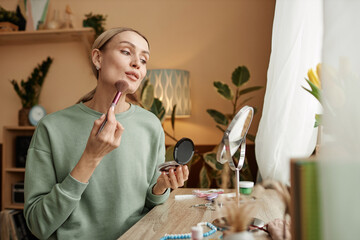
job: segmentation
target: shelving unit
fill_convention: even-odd
[[[36,127],[28,126],[4,126],[3,131],[2,167],[1,171],[2,175],[1,190],[1,209],[23,209],[23,204],[13,203],[12,198],[12,188],[13,184],[24,180],[25,174],[25,168],[16,168],[15,159],[16,154],[15,149],[15,140],[17,136],[32,136]],[[52,43],[56,43],[80,41],[85,47],[87,52],[94,39],[95,31],[91,28],[81,28],[79,29],[70,29],[48,30],[28,31],[6,32],[0,32],[0,46],[21,45],[29,45],[30,48],[33,44]]]
[[[13,203],[12,196],[12,186],[16,183],[24,180],[25,174],[25,168],[17,168],[15,161],[16,152],[15,147],[15,141],[17,136],[32,136],[36,127],[24,126],[5,126],[3,129],[3,140],[2,163],[2,185],[1,189],[2,193],[2,197],[1,202],[2,210],[7,209],[23,209],[23,204]]]

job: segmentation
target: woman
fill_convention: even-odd
[[[175,189],[185,183],[189,173],[187,167],[178,167],[175,175],[173,170],[168,174],[157,172],[157,165],[164,162],[165,151],[163,130],[161,124],[155,115],[138,106],[130,104],[125,101],[126,94],[135,92],[146,74],[146,64],[149,59],[149,46],[146,38],[136,31],[128,28],[117,28],[106,31],[95,40],[92,51],[93,70],[97,77],[97,87],[77,104],[66,109],[48,115],[41,120],[36,129],[28,152],[25,179],[25,200],[24,213],[28,226],[37,237],[44,239],[116,239],[147,213],[150,208],[165,201],[169,195],[169,188]],[[108,108],[116,92],[115,83],[120,80],[126,81],[128,85],[115,108]],[[100,113],[107,113],[107,122],[102,131],[98,132],[106,116]]]

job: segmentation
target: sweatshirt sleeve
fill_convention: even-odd
[[[57,182],[56,172],[54,168],[49,139],[46,129],[40,122],[35,132],[27,154],[25,177],[25,194],[24,215],[29,228],[35,236],[41,239],[47,239],[60,227],[71,214],[81,198],[81,196],[88,184],[79,182],[68,174],[62,182]]]
[[[147,207],[151,209],[152,208],[157,205],[164,203],[168,198],[170,193],[170,189],[168,188],[163,195],[154,195],[152,192],[153,187],[156,183],[159,176],[160,176],[160,172],[157,170],[157,166],[165,161],[165,137],[162,127],[160,132],[161,132],[158,143],[158,150],[156,156],[156,165],[151,182],[147,191],[146,206]]]

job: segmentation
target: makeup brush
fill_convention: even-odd
[[[128,87],[128,83],[122,80],[115,82],[115,86],[117,90],[117,92],[110,106],[110,108],[116,106],[123,92],[126,91],[129,86]],[[107,122],[107,114],[106,112],[106,117],[104,121],[100,127],[98,133],[97,131],[97,135],[102,131],[105,126]]]

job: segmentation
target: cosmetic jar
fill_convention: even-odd
[[[252,190],[254,186],[254,182],[250,181],[240,181],[239,184],[239,190],[241,194],[243,194],[248,195],[252,193]]]

